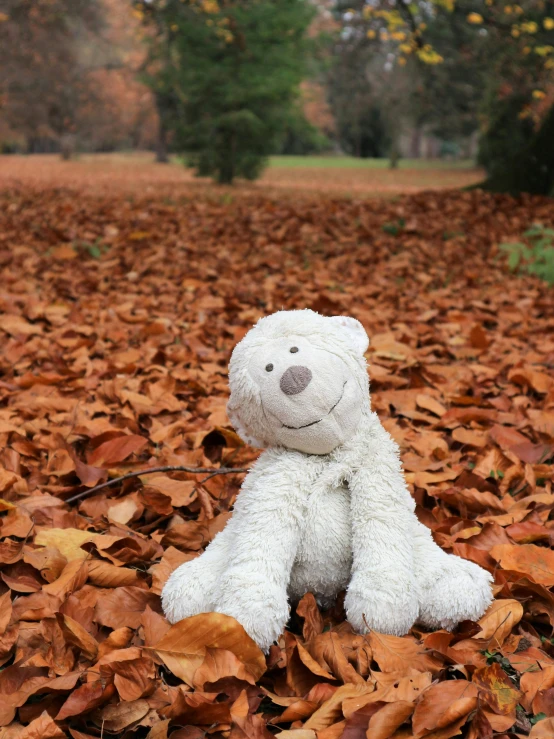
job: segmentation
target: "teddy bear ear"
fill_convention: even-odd
[[[335,316],[328,319],[339,326],[342,332],[346,333],[350,344],[355,351],[360,354],[365,354],[370,343],[368,335],[362,325],[358,320],[348,316]]]

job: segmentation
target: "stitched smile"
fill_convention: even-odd
[[[347,383],[345,380],[342,390],[341,395],[335,404],[331,408],[325,416],[313,422],[303,425],[297,427],[289,426],[285,424],[282,424],[284,428],[291,430],[297,430],[310,427],[316,425],[330,415],[338,405],[342,399],[344,394],[344,389]]]

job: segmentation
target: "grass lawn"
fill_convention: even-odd
[[[389,169],[389,158],[379,158],[361,159],[348,156],[340,156],[324,155],[322,156],[274,156],[270,158],[270,168],[304,168],[361,169]],[[399,169],[449,170],[456,169],[471,169],[475,167],[475,163],[471,160],[416,159],[400,159],[398,165]]]

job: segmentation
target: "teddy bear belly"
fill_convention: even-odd
[[[301,598],[306,592],[313,592],[320,605],[326,607],[331,605],[337,594],[346,588],[350,578],[352,562],[350,504],[349,492],[345,487],[313,491],[309,499],[305,518],[305,522],[291,575],[289,590],[289,596],[294,600]]]

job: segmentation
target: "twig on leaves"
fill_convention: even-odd
[[[498,625],[489,639],[486,645],[485,649],[488,650],[489,645],[499,629],[504,624],[511,614],[511,612],[509,612],[505,617]]]
[[[105,488],[114,486],[128,479],[145,475],[162,472],[168,472],[181,471],[195,474],[200,473],[210,473],[208,479],[214,476],[222,474],[235,474],[248,472],[247,468],[207,468],[180,466],[162,466],[131,472],[81,492],[67,499],[65,502],[69,504],[88,496]]]

